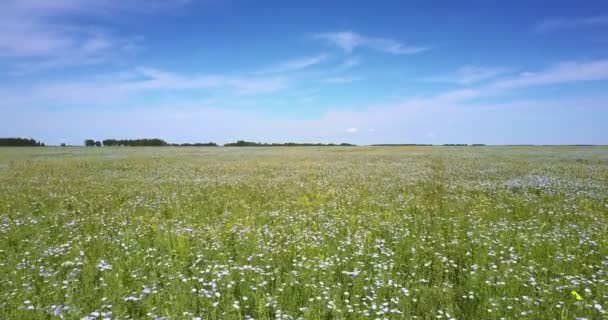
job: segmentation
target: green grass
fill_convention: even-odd
[[[321,148],[0,148],[0,319],[78,319],[97,316],[115,319],[239,319],[249,317],[257,319],[543,319],[608,318],[608,302],[608,147],[373,147]],[[583,298],[579,301],[570,293],[573,289]]]

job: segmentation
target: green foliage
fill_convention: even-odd
[[[374,144],[371,146],[396,146],[394,147],[403,146],[434,146],[431,144]]]
[[[0,138],[0,147],[5,147],[26,146],[45,146],[45,144],[41,142],[37,141],[33,139],[17,138]]]
[[[91,139],[87,139],[84,141],[84,145],[87,147],[94,147],[95,145],[95,140]]]
[[[295,143],[291,142],[283,143],[269,143],[253,142],[241,140],[236,141],[238,142],[224,144],[224,146],[229,147],[296,147],[315,146],[313,147],[326,146],[356,146],[353,144],[345,143],[337,144],[331,143],[327,144],[319,143]]]
[[[133,139],[135,140],[127,139],[119,139],[121,140],[113,139],[107,139],[103,140],[103,145],[106,146],[167,146],[168,144],[165,140],[154,138],[156,139]]]
[[[219,146],[215,143],[213,142],[210,142],[206,143],[189,143],[175,144],[171,144],[171,146],[180,147],[215,147]]]

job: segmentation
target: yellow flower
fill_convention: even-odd
[[[579,301],[584,299],[582,297],[582,296],[574,290],[573,289],[570,293],[575,299]]]

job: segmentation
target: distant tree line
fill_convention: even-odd
[[[595,144],[506,144],[500,146],[504,146],[523,147],[549,147],[560,146],[579,147],[592,147],[605,146],[607,145]]]
[[[107,146],[167,146],[168,144],[167,142],[161,139],[153,138],[155,139],[105,139],[101,142],[97,141],[93,141],[92,139],[85,140],[85,145],[88,146],[102,146],[100,145]]]
[[[94,146],[101,147],[102,145],[103,144],[99,141],[96,141],[92,139],[86,139],[84,142],[85,146],[88,147],[96,147]]]
[[[431,144],[372,144],[372,146],[434,146]]]
[[[86,139],[83,144],[88,147],[115,146],[161,146],[184,147],[216,147],[219,145],[213,142],[201,143],[168,143],[161,139],[106,139],[101,141],[97,141],[93,139]],[[242,140],[238,140],[237,142],[223,144],[227,147],[260,147],[301,146],[355,146],[354,144],[344,143],[337,144],[331,143],[327,144],[319,143],[296,143],[292,142],[284,143],[268,143],[254,142]]]
[[[156,138],[152,139],[106,139],[101,141],[92,139],[86,139],[83,144],[88,147],[115,146],[160,146],[183,147],[216,147],[219,145],[213,142],[200,143],[168,143],[161,139]],[[316,147],[325,146],[356,146],[356,144],[344,143],[337,144],[333,143],[326,144],[322,143],[296,143],[292,142],[282,143],[268,143],[254,142],[242,140],[237,140],[239,141],[223,144],[227,147],[277,147],[308,146]],[[0,147],[21,146],[35,146],[44,147],[45,143],[33,139],[21,138],[0,138]],[[474,146],[486,146],[486,144],[445,144],[441,145],[425,144],[407,143],[405,144],[373,144],[369,146]],[[500,146],[594,146],[600,146],[602,145],[586,144],[543,145],[541,144],[506,144]],[[67,147],[66,143],[61,143],[61,147]]]
[[[178,144],[174,143],[170,144],[170,146],[177,147],[216,147],[219,145],[213,142],[209,142],[207,143],[186,143]]]
[[[246,141],[242,140],[238,140],[237,142],[229,143],[224,144],[225,147],[283,147],[287,146],[291,147],[298,146],[318,146],[316,147],[324,146],[355,146],[354,144],[344,143],[337,144],[331,143],[327,144],[319,143],[295,143],[291,142],[283,143],[266,143]]]
[[[83,144],[88,147],[92,147],[111,146],[162,146],[185,147],[203,147],[218,146],[215,142],[199,143],[184,143],[180,144],[174,143],[168,143],[164,140],[156,138],[151,139],[105,139],[101,141],[97,141],[93,139],[86,139]]]
[[[432,144],[372,144],[372,146],[435,146]],[[440,146],[487,146],[484,144],[444,144]]]
[[[41,147],[45,146],[45,144],[41,142],[37,141],[33,139],[17,138],[0,138],[0,146],[32,146]]]

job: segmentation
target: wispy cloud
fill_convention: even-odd
[[[443,76],[436,76],[419,79],[423,81],[432,81],[449,82],[464,85],[474,85],[471,89],[451,91],[451,95],[457,94],[459,97],[468,99],[483,96],[491,96],[502,94],[510,90],[538,86],[548,85],[569,84],[582,82],[608,80],[608,60],[593,60],[589,61],[565,61],[554,64],[544,69],[536,71],[526,71],[518,74],[514,74],[514,68],[506,67],[465,67],[461,68],[455,72],[447,74]]]
[[[257,77],[237,76],[215,75],[186,75],[169,72],[156,69],[141,68],[136,71],[145,78],[121,83],[119,87],[128,91],[147,90],[181,90],[204,89],[226,89],[238,94],[259,94],[275,92],[285,88],[286,82],[283,78],[277,77]]]
[[[269,68],[260,70],[256,73],[279,73],[298,70],[314,66],[320,64],[324,62],[328,59],[328,54],[322,53],[314,56],[304,57],[294,59],[282,62],[275,65]]]
[[[71,143],[80,143],[83,138],[112,136],[132,138],[154,136],[177,142],[208,140],[222,143],[241,139],[263,141],[386,143],[452,143],[459,142],[474,143],[605,143],[605,139],[596,133],[604,131],[601,121],[588,122],[591,116],[604,109],[605,96],[566,100],[512,101],[502,104],[470,104],[471,100],[480,95],[479,91],[467,89],[439,93],[435,95],[353,109],[330,109],[321,115],[312,119],[268,117],[254,110],[228,108],[218,103],[198,100],[166,102],[142,105],[131,108],[94,109],[68,108],[55,109],[44,107],[23,109],[7,105],[6,100],[0,99],[0,106],[7,116],[0,118],[0,135],[21,135],[42,138],[48,143],[59,143],[66,140]],[[538,127],[535,119],[530,119],[523,115],[524,109],[533,108],[548,115],[558,107],[566,113],[568,117],[547,119],[552,123],[530,138],[528,131]],[[565,132],[565,124],[572,121],[589,124],[574,132]],[[492,136],[488,136],[487,127],[492,128]],[[505,121],[505,116],[515,121]],[[575,108],[582,105],[586,108]]]
[[[177,0],[169,1],[154,0],[150,2],[137,0],[120,1],[102,0],[8,0],[2,4],[0,15],[0,58],[8,59],[13,67],[13,73],[26,73],[50,68],[101,63],[111,58],[130,52],[139,45],[139,37],[133,36],[119,36],[107,28],[95,25],[77,25],[68,23],[66,17],[89,17],[95,15],[105,15],[122,11],[148,10],[164,5],[181,3]]]
[[[282,74],[190,74],[143,67],[123,72],[93,76],[67,81],[45,81],[23,87],[4,88],[0,95],[0,100],[17,105],[31,106],[52,104],[57,105],[113,105],[118,102],[125,103],[136,101],[147,94],[168,94],[193,92],[197,94],[212,95],[227,100],[240,96],[272,94],[287,89],[294,79]],[[513,76],[503,77],[485,84],[465,89],[443,92],[432,97],[408,98],[407,105],[422,107],[450,105],[483,97],[500,95],[510,90],[534,86],[563,84],[599,80],[608,80],[608,59],[582,62],[562,62],[536,72],[524,72]],[[360,77],[348,75],[336,76],[316,79],[321,82],[339,84],[362,80]]]
[[[557,19],[551,19],[543,21],[539,23],[535,26],[535,30],[540,33],[562,30],[595,27],[608,26],[608,14],[594,16],[581,18]]]
[[[507,67],[489,67],[468,65],[460,68],[454,72],[442,75],[421,78],[420,81],[431,82],[439,82],[454,83],[462,85],[469,85],[478,83],[484,81],[493,79],[499,76],[504,75],[513,71],[513,68]]]
[[[343,76],[341,77],[332,77],[323,79],[322,81],[326,83],[332,83],[336,84],[349,83],[362,80],[364,79],[360,77],[350,76]]]
[[[338,66],[338,70],[344,70],[349,69],[361,64],[362,61],[360,57],[355,56],[353,57],[349,57],[345,60]]]
[[[57,0],[53,1],[41,0],[6,0],[3,4],[4,13],[16,14],[20,16],[27,16],[36,18],[57,16],[60,15],[75,13],[79,13],[96,12],[100,10],[105,10],[116,6],[117,2],[113,2],[108,0]]]
[[[4,13],[14,13],[37,17],[44,17],[61,16],[67,14],[106,14],[112,12],[141,12],[145,13],[173,7],[178,7],[190,3],[190,0],[125,0],[121,1],[111,0],[55,0],[51,1],[47,0],[4,0],[3,5]]]
[[[515,77],[497,81],[492,84],[492,87],[505,89],[544,85],[601,80],[608,80],[608,60],[597,60],[581,62],[575,61],[563,62],[556,64],[544,70],[536,72],[525,72]]]
[[[359,47],[364,47],[392,54],[404,55],[420,53],[431,49],[427,46],[417,46],[407,45],[398,41],[391,39],[369,37],[350,31],[343,31],[337,32],[320,33],[313,36],[317,39],[324,40],[331,44],[337,46],[349,54]]]
[[[134,102],[148,94],[155,94],[192,93],[233,98],[240,96],[270,94],[287,88],[288,81],[282,77],[269,76],[182,74],[151,68],[138,68],[122,72],[81,78],[77,81],[48,81],[26,87],[14,88],[0,92],[0,100],[9,101],[13,104],[32,107],[46,105],[71,106],[113,106],[118,103],[125,104]]]

